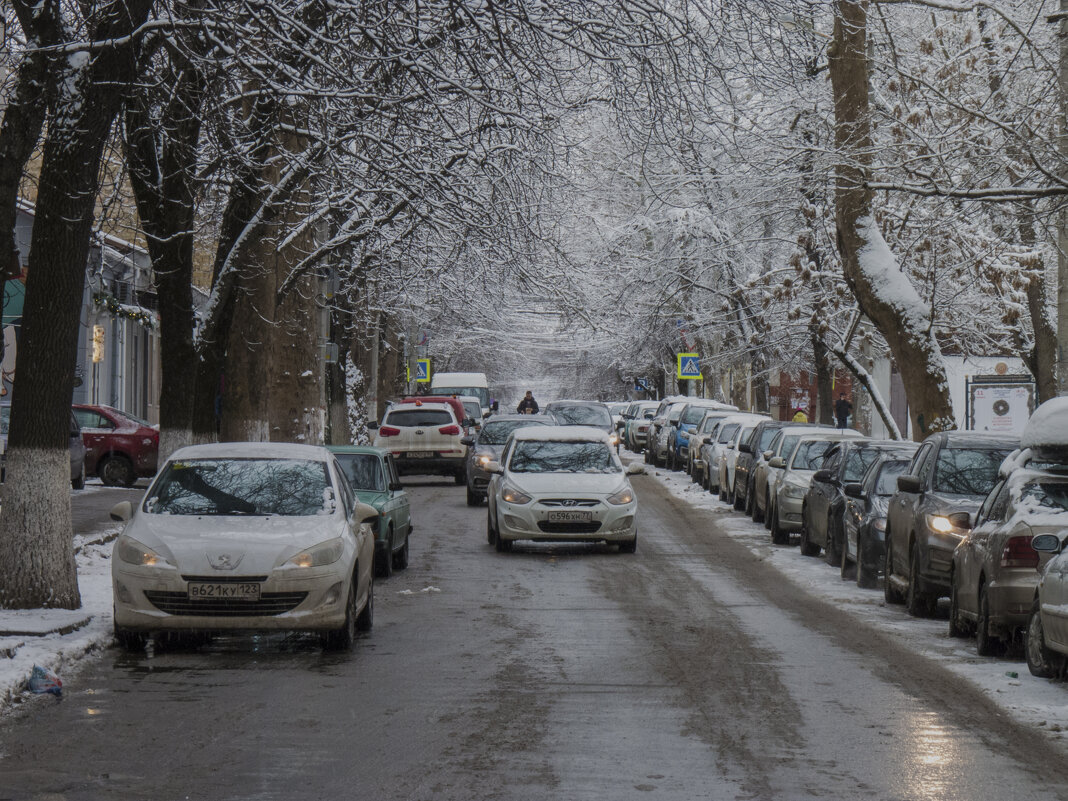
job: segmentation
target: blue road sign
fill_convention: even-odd
[[[690,379],[702,379],[700,368],[700,359],[698,353],[677,353],[677,378],[681,380]]]
[[[417,359],[417,371],[416,382],[427,383],[430,381],[430,358],[425,359]]]

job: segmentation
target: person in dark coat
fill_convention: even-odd
[[[522,414],[537,414],[539,411],[539,406],[533,397],[532,392],[528,390],[523,398],[517,406],[517,413]]]
[[[838,428],[843,429],[847,427],[849,417],[853,409],[853,405],[846,397],[845,393],[840,393],[839,399],[835,402],[834,409],[837,422]]]

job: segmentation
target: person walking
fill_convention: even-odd
[[[517,406],[517,414],[537,414],[539,411],[539,405],[533,397],[532,391],[527,390],[524,397]]]
[[[849,417],[853,409],[853,405],[846,397],[845,393],[840,393],[840,397],[835,403],[834,410],[837,421],[837,425],[839,429],[843,429],[847,427]]]

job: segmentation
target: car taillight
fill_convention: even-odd
[[[640,425],[642,426],[638,426],[638,431],[641,432],[647,432],[649,427],[648,425]]]
[[[461,429],[456,425],[449,425],[438,429],[440,434],[448,436],[455,436],[461,434]]]
[[[401,432],[400,429],[387,426],[380,427],[378,432],[380,436],[387,437],[400,435]]]
[[[1031,536],[1016,536],[1010,538],[1003,550],[1001,562],[1001,567],[1008,567],[1037,568],[1039,564],[1039,554],[1031,547]]]

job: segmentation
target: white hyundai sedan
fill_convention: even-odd
[[[222,443],[181,448],[170,457],[137,507],[123,501],[112,510],[112,519],[129,521],[114,545],[112,564],[115,634],[121,645],[131,650],[143,647],[147,636],[167,632],[205,632],[241,630],[319,631],[325,647],[344,650],[352,645],[358,630],[370,630],[373,620],[374,535],[369,523],[378,515],[374,508],[358,501],[332,453],[322,447],[274,443]]]
[[[637,543],[635,495],[627,476],[643,472],[642,466],[634,464],[624,469],[605,431],[583,426],[538,426],[517,429],[512,435],[499,462],[490,462],[485,469],[492,475],[488,491],[488,540],[499,551],[509,551],[516,540],[549,541],[601,541],[618,544],[622,552],[634,553]]]

